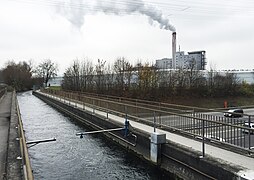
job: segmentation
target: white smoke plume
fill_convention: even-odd
[[[62,3],[58,7],[58,12],[67,17],[68,20],[74,25],[79,28],[81,28],[84,23],[84,16],[88,13],[104,12],[106,14],[111,14],[120,15],[138,13],[146,16],[149,18],[149,22],[153,22],[151,23],[157,22],[159,25],[161,29],[172,30],[170,31],[176,32],[175,28],[169,21],[162,13],[160,10],[153,6],[148,4],[145,4],[144,1],[140,0],[101,0],[93,1],[96,3],[92,4],[87,1],[89,0],[69,0]]]

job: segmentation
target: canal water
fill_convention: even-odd
[[[142,161],[125,150],[107,140],[106,138],[99,134],[95,135],[88,135],[81,139],[74,135],[78,132],[85,131],[85,127],[75,122],[70,118],[62,114],[45,103],[33,95],[31,91],[27,92],[17,94],[26,137],[27,141],[40,140],[52,138],[56,138],[55,142],[42,143],[29,148],[29,152],[35,179],[44,180],[59,179],[63,180],[84,179],[100,179],[120,180],[125,179],[143,179],[170,179],[167,176],[155,168]]]

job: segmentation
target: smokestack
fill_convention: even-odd
[[[175,69],[176,69],[176,32],[173,32],[172,35],[172,68]]]

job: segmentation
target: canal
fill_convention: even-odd
[[[29,148],[29,153],[35,179],[47,179],[45,180],[57,179],[111,179],[109,180],[120,179],[168,179],[170,178],[157,169],[142,161],[117,145],[107,140],[102,134],[92,135],[88,135],[81,139],[75,135],[77,132],[86,131],[86,127],[74,121],[70,118],[62,114],[34,96],[33,96],[31,91],[27,92],[17,94],[19,104],[27,141],[39,140],[53,138],[58,139],[54,142],[43,143]]]

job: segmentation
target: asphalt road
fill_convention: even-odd
[[[240,118],[228,118],[224,117],[223,112],[210,112],[206,113],[196,113],[194,116],[203,119],[207,119],[213,122],[204,122],[204,136],[212,140],[216,139],[218,141],[224,142],[238,146],[246,148],[254,148],[254,133],[249,135],[248,132],[244,132],[244,128],[243,130],[242,127],[245,123],[249,121],[249,117],[245,116]],[[190,118],[178,116],[173,115],[159,116],[155,116],[156,122],[157,124],[161,124],[165,125],[186,131],[199,136],[202,136],[203,132],[203,124],[202,120],[194,119],[192,113],[184,114]],[[254,115],[254,107],[251,109],[244,109],[244,114]],[[154,117],[145,117],[146,120],[154,121]],[[254,123],[254,116],[250,120]],[[222,124],[220,123],[225,123],[229,125]],[[230,125],[234,125],[237,127],[231,126]]]

